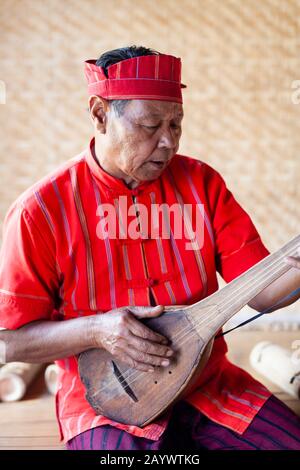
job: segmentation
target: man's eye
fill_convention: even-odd
[[[158,129],[159,125],[152,126],[144,125],[142,126],[145,127],[147,129],[153,129],[151,130],[155,129]]]

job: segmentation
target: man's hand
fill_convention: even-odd
[[[101,314],[94,317],[93,330],[93,337],[94,347],[103,348],[110,352],[113,356],[132,367],[139,370],[153,372],[155,366],[168,366],[170,357],[174,352],[167,346],[168,342],[166,338],[150,329],[138,320],[140,318],[151,318],[159,316],[164,310],[163,306],[149,307],[129,307],[129,306],[112,310],[102,315]]]

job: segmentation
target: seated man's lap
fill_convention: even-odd
[[[277,450],[281,449],[300,450],[300,418],[293,413],[286,405],[275,397],[271,396],[255,417],[245,432],[241,435],[227,428],[212,421],[186,402],[181,401],[174,405],[171,418],[167,428],[158,441],[153,441],[148,439],[136,437],[126,432],[108,425],[95,428],[80,434],[67,443],[67,448],[73,450],[91,449],[96,450],[162,450],[171,452],[188,451],[198,451],[202,449],[217,450]]]

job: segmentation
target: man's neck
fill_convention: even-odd
[[[124,181],[124,182],[128,188],[133,189],[139,185],[139,182],[134,180],[130,177],[122,173],[121,170],[108,167],[104,161],[100,163],[100,162],[96,154],[96,152],[94,148],[93,155],[95,159],[95,160],[102,170],[111,176]]]

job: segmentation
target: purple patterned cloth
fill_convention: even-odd
[[[162,450],[166,451],[183,450],[199,450],[203,449],[214,450],[300,450],[300,418],[282,402],[272,395],[255,417],[245,432],[241,435],[229,429],[210,420],[186,402],[182,401],[177,403],[173,409],[172,417],[166,430],[158,441],[153,441],[143,438],[136,437],[126,432],[107,425],[94,428],[82,433],[68,441],[66,449],[73,450]]]

